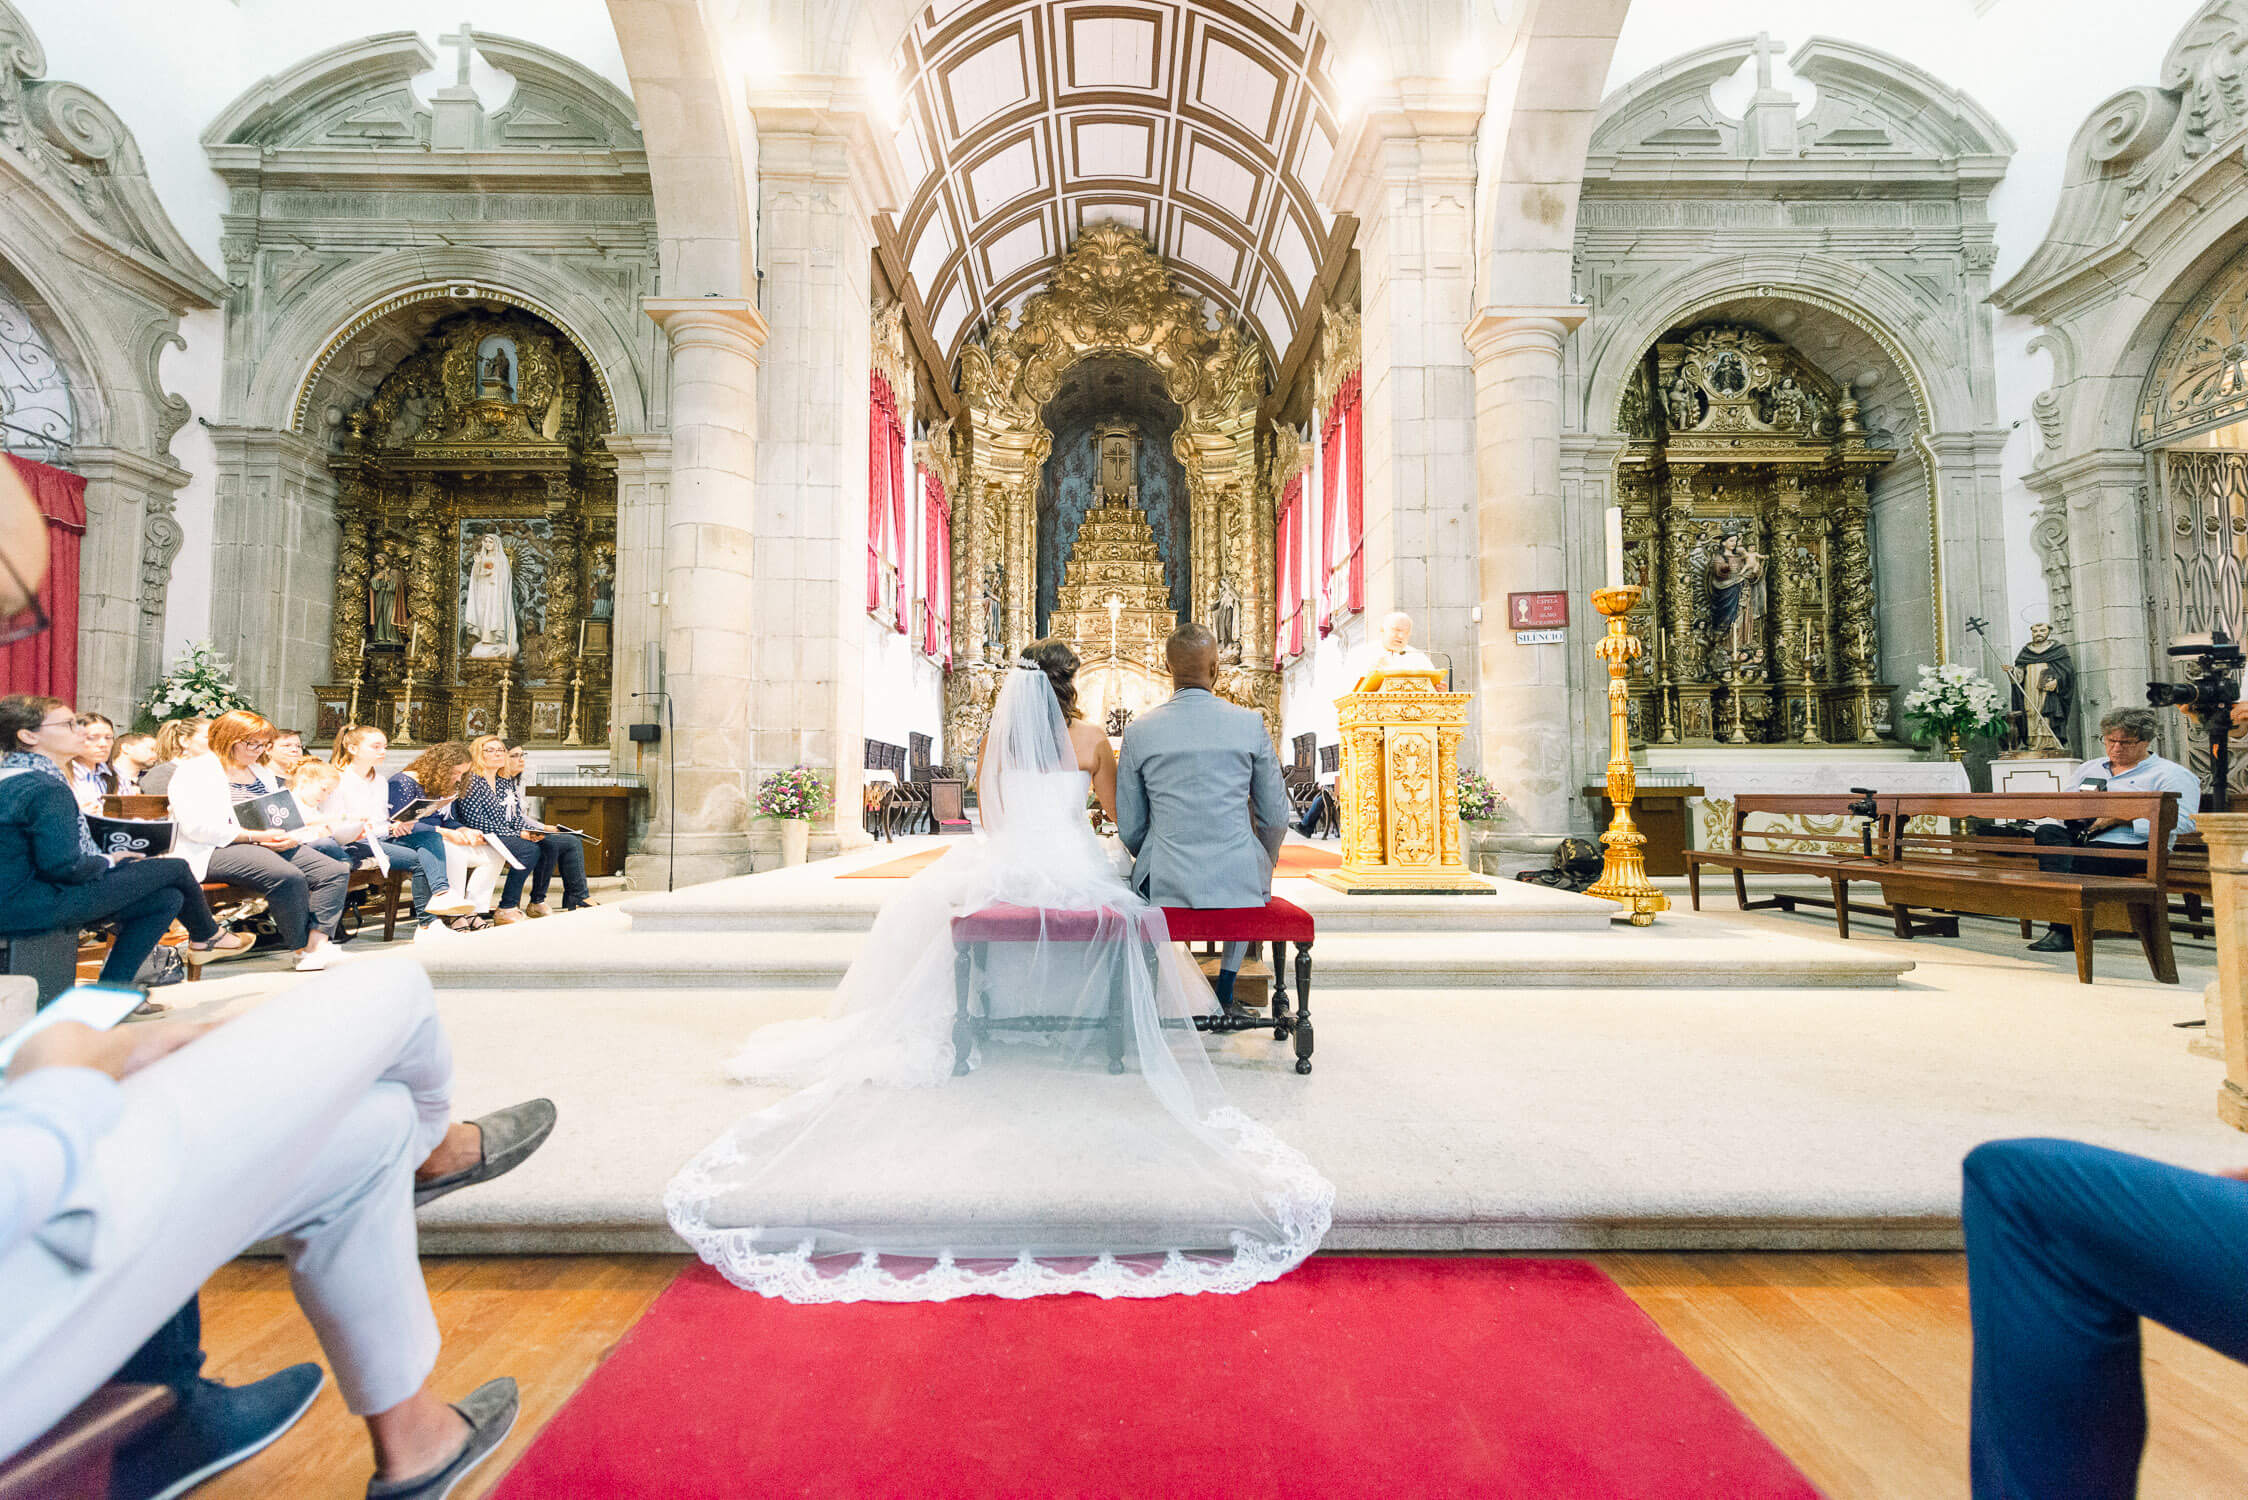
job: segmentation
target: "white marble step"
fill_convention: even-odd
[[[1893,986],[1913,964],[1866,947],[1761,932],[1750,938],[1719,924],[1704,922],[1572,932],[1447,932],[1408,928],[1383,934],[1348,932],[1326,936],[1315,946],[1314,991],[1414,988],[1807,988]],[[761,988],[834,985],[864,943],[861,933],[836,931],[651,931],[611,910],[545,921],[416,951],[440,989]]]

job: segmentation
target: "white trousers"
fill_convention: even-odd
[[[505,859],[487,844],[481,843],[469,846],[457,845],[448,840],[445,844],[446,869],[449,888],[474,904],[479,913],[488,913],[495,904],[502,875],[507,867]]]
[[[18,1451],[102,1384],[222,1265],[262,1239],[281,1241],[297,1300],[319,1338],[349,1410],[360,1416],[389,1409],[419,1391],[433,1368],[440,1341],[418,1261],[410,1175],[444,1135],[451,1113],[451,1056],[425,973],[405,958],[384,958],[342,967],[289,991],[125,1081],[122,1117],[100,1142],[74,1201],[93,1201],[99,1214],[91,1267],[73,1268],[33,1238],[0,1260],[0,1456]]]

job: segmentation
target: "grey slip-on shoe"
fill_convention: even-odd
[[[455,1190],[493,1180],[513,1169],[538,1149],[552,1132],[558,1115],[551,1101],[538,1097],[471,1121],[478,1127],[482,1140],[482,1160],[474,1167],[414,1186],[414,1205],[416,1210]]]
[[[456,1486],[505,1441],[519,1413],[519,1399],[515,1380],[502,1376],[479,1387],[453,1406],[468,1423],[471,1431],[463,1448],[448,1464],[430,1473],[412,1479],[387,1481],[371,1478],[366,1493],[368,1500],[445,1500]]]

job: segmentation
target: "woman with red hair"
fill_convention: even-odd
[[[245,830],[235,811],[238,802],[282,789],[279,782],[257,765],[276,737],[272,724],[252,711],[236,710],[220,715],[210,726],[207,751],[181,762],[168,791],[176,832],[176,852],[188,861],[199,880],[216,880],[259,892],[287,944],[298,952],[298,971],[325,970],[332,958],[331,944],[348,892],[351,867],[308,846],[287,830]]]

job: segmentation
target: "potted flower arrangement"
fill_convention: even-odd
[[[1503,792],[1479,772],[1463,769],[1458,773],[1457,790],[1458,813],[1466,829],[1466,856],[1470,868],[1483,872],[1497,852],[1497,828],[1511,813],[1511,807]]]
[[[209,642],[193,642],[140,704],[140,728],[149,729],[166,720],[187,717],[213,718],[231,710],[252,708],[251,703],[236,688],[229,664]]]
[[[756,802],[757,815],[781,820],[783,867],[800,865],[806,862],[810,821],[827,816],[832,806],[832,792],[827,782],[812,767],[800,765],[772,772],[759,785]]]
[[[1919,685],[1907,693],[1903,701],[1905,717],[1937,742],[1943,744],[1951,761],[1965,760],[1964,738],[1998,736],[2006,726],[2007,703],[1997,687],[1978,673],[1952,662],[1939,666],[1923,666],[1918,669]]]

